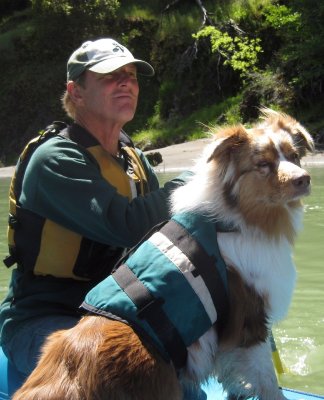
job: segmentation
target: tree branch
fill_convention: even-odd
[[[201,27],[205,26],[207,22],[210,25],[214,25],[212,20],[209,18],[208,13],[201,0],[195,0],[196,3],[200,9],[203,15],[203,18]]]

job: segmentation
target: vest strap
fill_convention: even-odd
[[[226,268],[225,262],[223,260],[218,249],[219,257],[209,255],[196,239],[181,225],[172,219],[159,230],[163,234],[176,246],[184,253],[195,267],[196,268],[193,272],[194,277],[200,275],[204,281],[210,293],[212,300],[217,311],[217,325],[221,330],[227,318],[229,310],[229,303],[227,291],[224,283],[219,271],[220,268]]]
[[[112,275],[115,280],[130,298],[138,309],[137,313],[138,317],[147,321],[165,348],[177,370],[185,366],[187,358],[187,349],[180,335],[175,327],[169,319],[161,306],[164,302],[162,298],[155,298],[149,290],[136,276],[126,264],[122,264]]]
[[[11,254],[7,256],[3,259],[3,262],[7,268],[9,268],[15,264],[17,262],[17,258],[15,254]]]

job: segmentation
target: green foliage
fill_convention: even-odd
[[[273,2],[270,0],[233,0],[228,2],[228,11],[230,17],[237,21],[241,21],[245,19],[258,18],[262,16],[262,9]]]
[[[16,12],[26,9],[29,5],[29,0],[1,0],[0,5],[0,20],[9,15]]]
[[[286,1],[287,5],[282,5],[274,4],[265,10],[265,24],[269,24],[274,30],[276,36],[280,37],[281,45],[272,63],[283,72],[287,81],[294,89],[296,101],[300,104],[312,101],[323,95],[324,73],[324,66],[323,62],[324,50],[324,3],[313,0],[304,1],[298,0]]]
[[[239,96],[230,97],[225,100],[200,109],[192,113],[186,118],[182,119],[180,124],[179,120],[173,119],[167,121],[159,119],[157,111],[149,127],[133,135],[133,141],[144,150],[148,150],[165,146],[189,140],[195,140],[209,136],[209,127],[222,124],[235,124],[241,122],[241,117],[239,111],[239,107],[241,100],[241,96]]]
[[[120,0],[120,4],[121,6],[118,13],[120,17],[127,18],[132,17],[139,18],[145,17],[157,19],[156,18],[158,15],[159,17],[169,2],[169,0],[158,0],[160,1],[152,0],[138,0],[134,1],[124,0]]]
[[[82,42],[100,37],[112,37],[126,45],[137,57],[150,61],[156,70],[154,78],[140,78],[140,93],[138,110],[134,119],[124,128],[147,146],[160,146],[199,137],[206,132],[198,121],[206,125],[252,121],[258,114],[258,107],[265,105],[297,113],[297,107],[312,107],[312,119],[322,114],[315,105],[324,102],[324,3],[315,0],[201,0],[208,13],[208,20],[204,23],[202,11],[195,0],[136,0],[3,0],[0,6],[7,8],[0,22],[0,48],[2,56],[0,67],[2,82],[0,97],[0,160],[6,164],[11,163],[29,138],[55,119],[66,119],[59,100],[65,88],[67,58]]]
[[[70,1],[48,0],[31,0],[33,9],[38,13],[45,14],[51,14],[49,13],[68,15],[70,14],[73,7],[69,2]]]
[[[38,13],[45,14],[53,14],[64,15],[66,16],[75,14],[76,15],[83,14],[89,17],[95,17],[95,19],[102,19],[108,15],[115,15],[116,12],[119,6],[119,0],[89,0],[85,1],[79,0],[31,0],[32,6],[34,10]]]
[[[228,65],[232,67],[234,71],[238,71],[243,79],[249,72],[257,71],[258,55],[263,51],[260,44],[261,40],[258,38],[250,38],[246,36],[238,36],[232,37],[226,32],[222,32],[214,26],[207,26],[192,37],[199,39],[206,37],[210,38],[212,53],[219,53],[224,60],[224,65]]]
[[[173,109],[174,102],[173,101],[173,95],[176,91],[177,82],[174,80],[168,79],[170,80],[164,80],[161,84],[159,92],[159,100],[158,104],[159,114],[161,117],[165,119],[172,118],[172,117],[169,111]]]
[[[173,35],[178,38],[181,37],[182,39],[186,38],[190,38],[192,33],[198,30],[201,25],[201,16],[198,10],[194,8],[189,11],[187,10],[183,11],[179,10],[170,14],[166,14],[162,16],[160,25],[159,30],[159,39],[165,39],[170,40],[170,32],[173,32]]]
[[[296,32],[300,30],[301,26],[301,15],[300,13],[285,5],[269,4],[264,10],[264,14],[266,22],[275,29],[278,30],[288,29],[292,29]]]
[[[240,106],[240,112],[244,123],[252,121],[258,117],[259,113],[259,108],[263,106],[269,107],[275,109],[281,109],[287,111],[293,107],[294,94],[292,88],[286,83],[283,75],[279,72],[274,73],[269,69],[264,71],[254,72],[249,75],[242,93],[242,100]]]

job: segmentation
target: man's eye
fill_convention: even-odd
[[[130,72],[128,73],[129,77],[133,79],[137,79],[137,74],[134,70],[134,72]]]
[[[106,73],[108,74],[104,74],[104,78],[108,80],[112,79],[116,76],[112,73]]]
[[[137,74],[134,70],[134,72],[124,72],[126,73],[113,72],[105,74],[105,79],[110,80],[116,80],[121,79],[127,77],[131,78],[129,79],[137,80]]]

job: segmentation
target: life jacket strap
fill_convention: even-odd
[[[160,230],[162,226],[169,222],[167,221],[169,220],[165,220],[161,222],[152,227],[140,240],[138,243],[131,248],[126,251],[117,261],[114,266],[112,270],[112,273],[118,269],[121,265],[125,263],[125,262],[142,244],[152,235],[156,232]]]
[[[179,333],[162,308],[164,301],[162,298],[155,298],[149,290],[136,276],[126,264],[122,264],[112,275],[115,280],[136,306],[138,310],[137,315],[140,319],[145,319],[146,321],[151,327],[165,348],[173,363],[176,369],[182,368],[186,365],[187,355],[187,349]]]
[[[9,268],[14,265],[17,261],[17,258],[15,254],[13,254],[15,253],[11,254],[7,256],[3,259],[3,262],[7,268]]]
[[[228,317],[229,309],[229,302],[226,284],[222,278],[220,271],[226,272],[226,265],[222,257],[218,248],[215,255],[209,255],[201,244],[181,225],[174,220],[170,220],[161,228],[160,232],[166,236],[170,241],[184,253],[195,267],[192,275],[196,276],[200,275],[209,291],[216,310],[217,310],[217,323],[218,329],[222,329]]]

